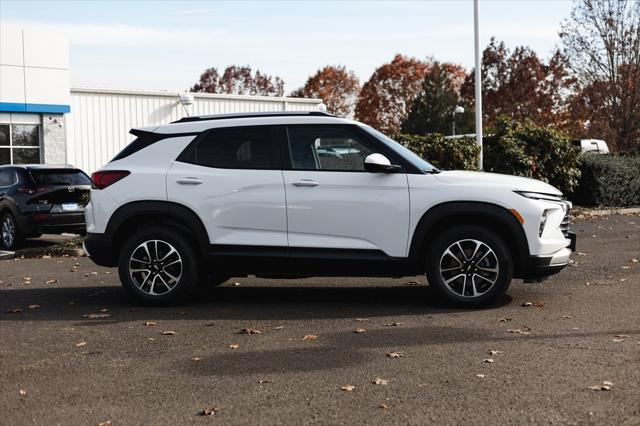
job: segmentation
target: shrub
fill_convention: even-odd
[[[602,206],[617,207],[636,206],[640,205],[640,156],[623,157],[610,155],[585,154],[581,158],[580,168],[582,173],[578,189],[572,199],[577,204],[585,206]]]
[[[411,150],[438,168],[446,170],[476,170],[476,166],[479,150],[473,138],[465,137],[446,140],[442,134],[415,135],[402,133],[394,136],[395,140]]]
[[[566,194],[570,194],[577,186],[580,175],[579,164],[580,149],[573,146],[568,138],[556,131],[538,126],[528,121],[522,122],[514,121],[505,117],[500,117],[496,123],[493,133],[484,138],[484,167],[485,171],[517,175],[529,177],[547,182],[558,188]]]

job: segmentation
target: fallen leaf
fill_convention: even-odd
[[[626,270],[630,269],[630,267],[626,265],[625,265],[621,267],[622,269]]]
[[[521,304],[522,307],[526,307],[533,306],[533,303],[531,302],[526,302]]]
[[[389,323],[383,325],[385,326],[401,326],[404,324],[401,322],[393,322],[395,323]]]
[[[404,285],[411,286],[415,286],[419,284],[417,281],[409,281]]]
[[[496,322],[507,322],[512,320],[511,318],[505,317],[501,317],[496,319]]]
[[[485,374],[476,374],[476,377],[480,378],[484,378],[485,376]]]
[[[495,360],[491,358],[487,358],[483,360],[485,363],[495,363]]]
[[[233,285],[235,286],[239,286],[242,284],[238,282],[234,282]]]
[[[87,342],[85,341],[80,341],[76,343],[75,342],[75,347],[82,347],[87,345]]]
[[[540,308],[543,308],[545,306],[545,302],[543,301],[537,301],[533,303],[533,306]]]
[[[20,389],[19,391],[19,395],[24,396],[26,396],[27,395],[27,391],[23,389]]]
[[[355,386],[348,384],[347,385],[343,385],[341,388],[341,390],[349,392],[353,391],[354,388],[355,390]]]
[[[280,326],[275,327],[275,330],[282,330],[286,327],[284,325],[280,325]]]
[[[313,341],[317,340],[318,336],[317,335],[313,335],[309,334],[310,335],[305,335],[303,338],[303,340],[309,341]]]
[[[489,353],[491,355],[500,355],[501,353],[501,351],[495,350],[490,350]]]
[[[56,279],[49,279],[51,280],[47,280],[46,283],[47,284],[53,284],[58,282],[58,280]]]
[[[617,343],[619,342],[623,342],[626,340],[624,339],[618,339],[614,338],[613,340],[612,338],[612,341]]]
[[[624,334],[617,334],[619,335],[615,335],[614,337],[619,338],[626,339],[624,338],[628,338],[631,336]]]
[[[23,311],[19,308],[13,308],[8,310],[7,309],[6,313],[11,314],[21,313]]]
[[[156,324],[156,322],[154,321],[147,321],[143,324],[146,326],[155,326]]]
[[[403,357],[403,352],[391,352],[386,354],[386,356],[390,358],[398,358]]]
[[[378,385],[388,385],[388,380],[386,379],[379,378],[375,378],[372,382],[373,384]]]
[[[240,330],[239,334],[246,334],[250,335],[257,334],[262,334],[262,332],[256,329],[250,328],[242,328],[244,329]]]
[[[160,334],[165,335],[176,335],[176,332],[174,331],[164,331]]]
[[[215,407],[211,408],[206,408],[202,410],[199,412],[198,413],[199,416],[212,416],[218,413],[221,410],[218,408]]]
[[[196,362],[198,362],[202,360],[202,358],[200,357],[193,357],[192,356],[191,361]]]
[[[365,322],[370,320],[367,318],[355,318],[355,321],[358,322]]]
[[[379,406],[380,409],[387,410],[389,409],[388,405],[384,403],[381,403]]]
[[[41,307],[41,306],[37,304],[33,304],[28,306],[28,309],[40,309]]]
[[[258,383],[261,384],[266,384],[273,383],[273,381],[271,380],[265,379],[267,380],[258,380]]]
[[[96,314],[92,313],[93,314],[87,314],[83,315],[84,318],[89,319],[98,319],[111,317],[111,315],[107,313]]]
[[[98,423],[98,426],[107,426],[111,425],[111,420],[109,420],[102,422]]]
[[[23,281],[31,281],[32,279],[33,278],[26,276],[28,277],[23,277]]]
[[[604,381],[601,385],[597,385],[589,386],[588,388],[592,390],[599,391],[611,391],[613,386],[613,383],[609,381]]]
[[[577,252],[576,254],[579,256],[585,256],[588,254],[581,252]]]
[[[358,328],[353,331],[357,334],[367,333],[366,332],[367,330],[362,328]]]
[[[238,344],[230,344],[229,347],[231,349],[239,349],[240,345]]]
[[[629,261],[632,263],[636,264],[640,261],[636,258],[633,258]]]
[[[528,335],[531,333],[528,331],[524,331],[520,329],[508,329],[507,332],[512,333],[524,335]]]
[[[569,319],[574,317],[571,315],[562,315],[561,318],[565,319]]]

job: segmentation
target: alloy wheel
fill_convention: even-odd
[[[176,248],[171,244],[162,240],[149,240],[143,242],[134,249],[129,260],[129,276],[136,287],[141,291],[149,295],[155,296],[167,294],[173,290],[180,281],[183,271],[183,260]]]
[[[449,291],[460,297],[475,298],[483,295],[489,291],[497,282],[500,270],[499,261],[494,251],[484,242],[474,239],[465,239],[454,242],[446,249],[440,259],[439,270],[442,281]]]
[[[15,241],[16,233],[16,228],[15,223],[12,217],[7,214],[4,218],[2,222],[1,233],[3,244],[6,248],[12,247]]]

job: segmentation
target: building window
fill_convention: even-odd
[[[5,164],[27,164],[40,163],[40,130],[38,125],[26,124],[0,124],[0,165]]]

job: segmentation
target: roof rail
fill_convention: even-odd
[[[335,117],[335,115],[320,111],[291,111],[289,112],[261,112],[239,113],[208,115],[185,117],[171,123],[180,123],[200,121],[217,120],[225,119],[248,118],[271,117],[302,116],[316,116]]]

